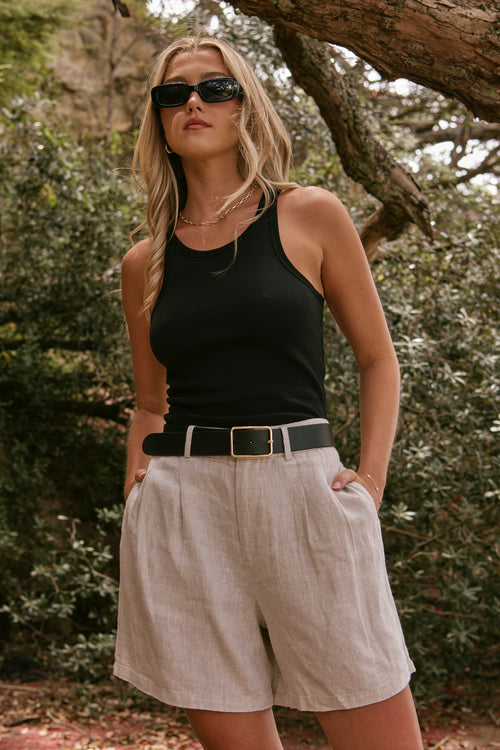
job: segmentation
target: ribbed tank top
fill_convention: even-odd
[[[287,258],[279,237],[276,201],[263,213],[260,203],[258,219],[238,237],[236,259],[228,269],[235,251],[233,242],[213,250],[199,251],[187,247],[174,235],[166,246],[164,280],[151,318],[150,339],[153,352],[167,370],[169,412],[166,416],[167,425],[197,424],[203,426],[274,425],[315,417],[325,417],[323,329],[323,298]]]

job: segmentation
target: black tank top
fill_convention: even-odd
[[[167,370],[169,412],[166,416],[167,425],[191,424],[221,426],[279,424],[315,417],[325,417],[323,330],[323,298],[286,257],[278,233],[277,206],[276,202],[239,236],[235,262],[225,271],[233,259],[234,243],[209,251],[199,251],[188,248],[174,235],[166,247],[164,280],[151,318],[150,339],[153,352]]]

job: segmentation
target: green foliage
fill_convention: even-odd
[[[54,47],[54,34],[69,23],[79,6],[78,2],[69,3],[63,0],[0,0],[0,27],[2,31],[0,38],[0,106],[9,106],[13,97],[22,95],[29,91]]]
[[[68,136],[32,120],[29,106],[4,120],[4,137],[0,150],[0,200],[3,207],[1,231],[0,354],[0,564],[4,573],[0,583],[1,617],[13,640],[28,641],[39,655],[62,634],[70,644],[77,638],[101,639],[101,631],[111,632],[115,615],[119,507],[121,502],[126,426],[133,403],[129,357],[118,292],[120,259],[126,249],[130,227],[138,223],[138,207],[127,171],[121,169],[116,144],[76,143]]]
[[[31,536],[37,547],[30,572],[29,585],[20,580],[10,583],[7,602],[0,608],[0,612],[8,616],[16,636],[12,636],[11,645],[25,646],[28,635],[42,657],[51,654],[56,663],[64,663],[65,670],[80,677],[98,676],[104,663],[108,665],[111,652],[116,614],[117,587],[116,552],[116,536],[117,521],[121,514],[121,507],[114,508],[112,525],[102,523],[102,513],[98,513],[97,523],[85,533],[94,539],[92,545],[78,534],[79,520],[60,515],[54,518],[45,518],[43,510],[32,519]],[[61,646],[59,639],[68,639]],[[111,578],[110,568],[116,574]]]
[[[118,542],[126,423],[133,403],[129,357],[118,297],[120,259],[127,245],[127,233],[142,217],[121,154],[128,148],[117,136],[108,143],[78,143],[52,125],[49,117],[38,123],[28,106],[4,119],[0,159],[1,242],[0,353],[0,626],[8,635],[8,648],[33,653],[55,669],[93,678],[109,672],[116,612]],[[399,98],[382,88],[373,110],[383,142],[438,186],[429,194],[436,225],[436,244],[430,249],[414,231],[390,246],[390,254],[373,268],[400,360],[402,375],[401,417],[382,514],[389,572],[411,652],[419,668],[414,683],[420,699],[445,701],[447,692],[472,679],[482,684],[475,693],[483,696],[498,672],[497,626],[500,604],[498,585],[498,459],[498,303],[499,235],[496,193],[478,187],[438,188],[440,180],[457,174],[452,162],[444,165],[432,150],[419,147],[413,131],[393,133],[392,110],[401,113]],[[220,35],[234,40],[261,74],[291,132],[296,154],[294,178],[335,189],[359,225],[376,205],[346,178],[315,107],[287,76],[274,49],[268,27],[233,13],[225,4],[203,2],[191,21],[198,26],[217,15]],[[341,456],[348,465],[356,465],[359,440],[357,372],[349,348],[328,315],[326,319],[329,412]],[[429,112],[429,93],[415,104],[417,121]],[[373,97],[362,70],[358,71],[367,106]],[[444,116],[442,99],[437,110]]]
[[[481,196],[482,222],[477,217],[477,194],[455,195],[449,204],[442,195],[435,201],[438,242],[434,248],[425,248],[415,236],[405,243],[400,255],[376,263],[374,271],[400,361],[402,376],[401,415],[384,503],[381,512],[389,571],[409,647],[419,669],[414,680],[418,695],[443,701],[451,685],[456,690],[475,683],[476,695],[483,695],[498,678],[499,659],[497,629],[500,606],[498,571],[500,548],[498,535],[500,482],[498,439],[498,372],[500,339],[498,297],[500,258],[498,227],[494,222],[496,202],[486,191]],[[355,465],[353,439],[358,431],[356,372],[347,347],[328,320],[329,391],[331,416],[341,453]]]
[[[0,155],[0,188],[4,213],[2,223],[2,291],[0,301],[4,377],[19,389],[16,395],[33,399],[35,404],[47,397],[52,408],[56,391],[60,410],[78,411],[92,415],[118,417],[120,409],[109,407],[107,401],[112,388],[115,397],[123,380],[122,363],[117,361],[123,336],[119,298],[119,267],[128,229],[137,217],[137,206],[132,202],[130,185],[104,144],[77,144],[37,122],[15,115],[6,124]],[[79,397],[74,401],[75,383],[79,389]],[[130,398],[126,388],[122,397]]]
[[[0,388],[1,401],[0,562],[3,571],[0,616],[9,633],[9,646],[29,650],[74,674],[96,677],[109,669],[116,612],[117,562],[125,420],[132,403],[128,353],[116,295],[118,267],[129,227],[137,222],[138,208],[113,156],[100,144],[75,145],[69,137],[31,122],[22,113],[7,122],[2,150],[0,187],[3,201]],[[495,677],[496,629],[500,598],[494,573],[498,560],[498,410],[498,309],[493,303],[498,285],[499,249],[494,223],[495,201],[487,192],[481,195],[481,222],[478,218],[478,192],[464,192],[449,199],[444,191],[434,196],[438,241],[433,249],[424,246],[416,234],[373,268],[399,355],[402,373],[402,408],[382,517],[390,575],[410,648],[419,669],[414,682],[420,697],[446,700],[445,690],[469,677],[486,682]],[[358,439],[357,373],[350,349],[326,317],[329,410],[339,449],[346,463],[355,464]]]

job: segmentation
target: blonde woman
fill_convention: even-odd
[[[130,430],[121,551],[121,581],[115,674],[162,701],[183,708],[199,740],[207,750],[276,750],[282,747],[273,718],[273,703],[316,713],[334,750],[421,750],[422,742],[408,685],[413,666],[408,656],[386,575],[378,515],[397,418],[399,379],[395,354],[360,241],[341,203],[325,190],[289,183],[290,143],[284,127],[252,70],[230,46],[213,38],[188,38],[175,42],[158,58],[135,156],[136,169],[148,195],[147,220],[151,237],[136,244],[123,258],[123,301],[131,344],[138,406]],[[360,373],[361,446],[357,470],[341,466],[325,414],[322,320],[325,301],[352,348]]]

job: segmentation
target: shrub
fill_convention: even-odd
[[[126,427],[133,400],[129,359],[118,293],[120,260],[128,243],[127,232],[136,221],[137,203],[114,146],[98,142],[75,143],[72,138],[34,120],[30,105],[5,118],[0,157],[0,199],[2,203],[0,321],[0,563],[3,573],[0,587],[2,622],[13,644],[41,655],[62,636],[70,642],[78,637],[93,638],[114,628],[117,572],[118,511],[121,501]]]
[[[402,377],[401,414],[381,516],[390,576],[410,651],[418,665],[414,682],[418,694],[443,700],[449,687],[475,684],[472,689],[484,694],[484,685],[498,676],[498,641],[496,631],[500,608],[497,570],[500,547],[498,540],[500,476],[498,457],[498,364],[499,356],[498,305],[494,302],[498,288],[500,253],[488,221],[488,195],[484,196],[485,222],[479,225],[476,216],[468,216],[466,197],[453,222],[443,209],[437,221],[447,220],[447,234],[440,230],[440,242],[431,250],[415,239],[407,244],[400,256],[389,257],[375,265],[374,271],[400,362]],[[357,457],[353,449],[359,429],[357,418],[357,379],[350,353],[328,321],[330,414],[342,453],[355,465]]]
[[[138,223],[139,207],[120,168],[119,151],[99,143],[75,144],[70,137],[33,122],[21,112],[7,118],[0,153],[0,197],[2,201],[0,323],[0,564],[2,568],[0,623],[8,634],[9,651],[15,647],[82,677],[109,673],[116,610],[118,542],[126,423],[133,401],[128,350],[117,294],[119,263],[130,227]],[[498,306],[494,302],[498,287],[499,249],[493,232],[494,200],[481,194],[481,221],[478,217],[477,193],[435,195],[438,243],[431,249],[413,234],[392,255],[374,265],[374,272],[399,356],[402,374],[401,415],[381,517],[386,544],[388,567],[410,649],[419,669],[414,683],[420,697],[446,700],[446,691],[476,679],[483,685],[495,677],[497,655],[496,634],[500,600],[495,572],[499,557],[498,529]],[[350,349],[326,315],[329,412],[340,453],[348,465],[356,465],[359,434],[356,369]]]

